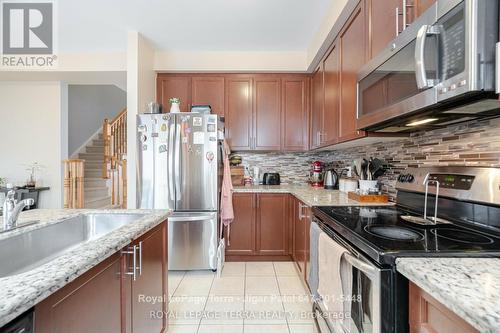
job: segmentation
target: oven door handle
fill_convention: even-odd
[[[373,279],[376,278],[379,273],[379,270],[375,267],[364,262],[359,259],[351,254],[346,252],[343,256],[346,261],[354,267],[355,267],[368,276]]]

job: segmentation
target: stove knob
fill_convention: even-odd
[[[403,182],[403,176],[404,175],[400,174],[397,179],[398,182]]]
[[[407,177],[408,177],[407,182],[412,183],[414,180],[414,176],[412,174],[408,174]]]

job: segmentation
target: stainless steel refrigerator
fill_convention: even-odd
[[[223,132],[222,124],[218,116],[192,113],[180,114],[142,114],[137,116],[138,153],[137,206],[144,209],[173,209],[174,215],[169,219],[168,240],[168,266],[170,270],[216,269],[218,216],[222,168],[221,143],[219,131]]]

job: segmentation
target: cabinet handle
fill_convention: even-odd
[[[398,36],[400,32],[399,27],[399,16],[400,14],[399,7],[396,7],[395,12],[396,23],[395,21],[396,29],[396,36]]]
[[[298,216],[299,220],[302,220],[305,216],[305,214],[303,214],[303,210],[306,206],[301,204],[300,202],[299,204],[299,212]]]
[[[130,248],[127,249],[129,250],[122,250],[121,254],[127,255],[132,254],[132,271],[129,271],[124,274],[126,275],[132,275],[133,281],[136,281],[137,279],[137,273],[136,275],[137,267],[137,246],[135,245]]]
[[[142,245],[143,241],[139,242],[138,250],[139,254],[139,268],[138,266],[139,272],[139,276],[142,276]]]

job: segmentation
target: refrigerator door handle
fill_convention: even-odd
[[[181,138],[181,125],[177,123],[176,128],[175,153],[175,173],[176,193],[176,197],[177,201],[181,201],[181,173],[182,171],[180,167],[180,160]]]
[[[174,192],[175,194],[174,187],[174,174],[173,176],[174,167],[173,163],[174,161],[173,150],[177,148],[174,145],[174,138],[175,128],[173,123],[169,127],[169,131],[168,152],[168,180],[169,196],[170,200],[174,201],[175,199]]]

